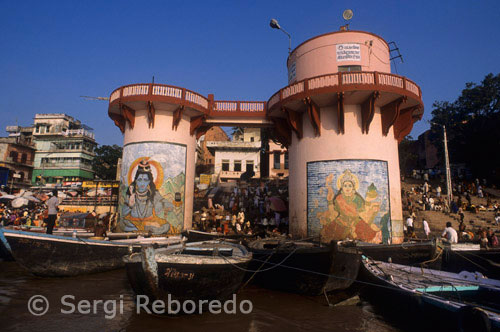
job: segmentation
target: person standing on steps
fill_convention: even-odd
[[[54,189],[51,194],[48,194],[52,196],[47,200],[46,204],[48,208],[47,228],[46,233],[48,234],[52,234],[55,223],[57,216],[59,201],[57,195],[57,190]]]

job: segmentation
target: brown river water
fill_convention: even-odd
[[[143,313],[137,314],[132,291],[128,283],[124,269],[104,273],[68,278],[38,278],[25,271],[14,262],[0,262],[0,331],[132,331],[221,331],[246,331],[250,332],[269,331],[339,331],[365,331],[376,332],[403,331],[405,327],[389,321],[367,302],[363,300],[359,305],[329,307],[324,297],[308,297],[263,289],[250,285],[237,294],[237,302],[248,300],[254,305],[250,314],[213,314],[206,312],[201,315],[163,316]],[[68,306],[61,302],[61,298],[66,295],[71,295],[75,298],[67,298],[66,302],[76,304],[82,300],[116,300],[118,312],[121,301],[123,310],[111,319],[107,319],[102,302],[96,303],[96,313],[80,313],[64,314],[60,310],[69,310]],[[49,301],[49,310],[42,316],[34,316],[28,310],[28,302],[33,295],[43,295]]]

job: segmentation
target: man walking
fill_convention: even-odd
[[[426,239],[429,239],[430,229],[430,228],[427,221],[424,218],[422,222],[423,223],[423,227],[424,233],[426,237]]]
[[[59,204],[59,201],[57,195],[57,190],[54,189],[49,195],[51,195],[50,199],[46,202],[48,209],[47,229],[46,233],[48,234],[52,234],[55,223],[57,217],[57,213]]]
[[[411,215],[407,218],[406,223],[408,235],[409,238],[414,236],[413,235],[414,230],[413,227],[413,219]]]

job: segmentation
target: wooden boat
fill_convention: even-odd
[[[284,238],[268,238],[251,242],[247,245],[254,256],[248,270],[259,271],[247,274],[247,278],[253,278],[261,287],[308,295],[318,295],[337,290],[347,289],[356,280],[360,262],[360,255],[355,248],[345,248],[334,243],[327,245],[304,241],[295,241]]]
[[[406,242],[399,244],[375,244],[355,241],[343,242],[342,245],[348,247],[355,247],[364,255],[376,260],[384,261],[386,262],[390,260],[393,263],[408,265],[417,265],[425,262],[429,262],[428,267],[437,268],[438,270],[441,266],[441,258],[439,255],[441,249],[438,241],[432,240],[433,241],[413,242]]]
[[[481,248],[479,244],[463,243],[447,245],[445,245],[442,257],[442,270],[458,273],[465,270],[468,271],[477,271],[489,278],[496,279],[500,279],[500,248],[485,249]]]
[[[371,260],[363,256],[362,270],[361,274],[364,280],[375,285],[371,290],[374,299],[382,304],[386,309],[395,310],[406,309],[411,316],[411,324],[417,324],[416,318],[421,321],[432,321],[432,330],[475,331],[483,331],[500,330],[500,281],[486,278],[479,273],[473,273],[464,271],[459,274],[430,269]]]
[[[242,242],[247,243],[252,241],[256,239],[256,235],[240,234],[227,234],[227,235],[220,233],[214,233],[206,232],[195,230],[185,230],[181,234],[187,238],[187,242],[198,242],[216,240],[222,240],[232,242]]]
[[[4,260],[5,261],[13,261],[14,259],[11,252],[10,246],[7,241],[1,230],[3,228],[0,228],[0,259]]]
[[[207,302],[214,300],[222,301],[228,299],[237,291],[241,284],[247,267],[252,256],[245,247],[238,244],[216,241],[205,241],[172,246],[165,248],[154,249],[150,246],[144,247],[140,253],[134,253],[124,257],[128,278],[133,289],[137,295],[147,295],[151,303],[156,300],[160,300],[166,303],[169,299],[183,302],[188,300],[195,301],[203,300]]]
[[[3,229],[0,229],[3,238],[10,248],[12,255],[19,264],[37,276],[48,277],[54,277],[73,276],[111,270],[124,267],[122,257],[128,253],[141,251],[141,239],[131,239],[125,242],[118,242],[88,238],[69,237]],[[180,236],[172,238],[158,238],[157,243],[163,245],[181,242]]]

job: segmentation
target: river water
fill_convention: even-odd
[[[212,314],[173,316],[168,317],[143,313],[137,314],[133,298],[133,293],[128,283],[124,269],[104,273],[68,278],[38,278],[25,271],[14,262],[0,262],[0,331],[141,331],[247,331],[251,332],[266,331],[334,331],[338,332],[351,331],[364,331],[377,332],[402,331],[400,325],[389,322],[374,309],[367,301],[357,305],[329,307],[323,297],[308,297],[263,289],[250,285],[237,294],[237,302],[248,300],[252,302],[254,308],[250,314]],[[61,302],[61,298],[66,295],[75,296],[64,301],[75,304],[82,300],[116,300],[118,310],[122,302],[123,310],[111,319],[105,318],[112,316],[109,311],[105,311],[102,302],[96,302],[96,313],[80,313],[64,314],[61,310],[70,310],[69,306]],[[28,310],[29,299],[35,295],[43,295],[49,301],[49,309],[44,316],[34,316]]]

